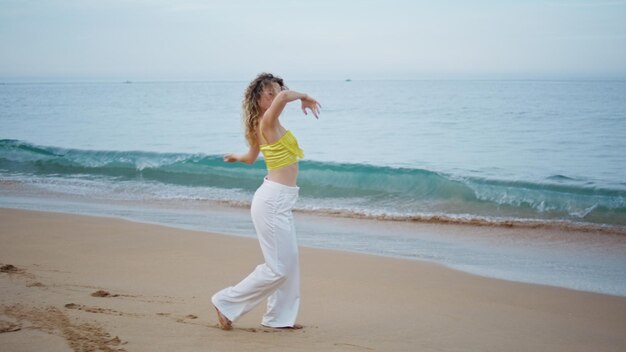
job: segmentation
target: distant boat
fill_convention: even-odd
[[[131,81],[127,80],[122,83],[127,84],[133,83]]]
[[[351,82],[353,80],[349,79],[344,80],[347,82]]]

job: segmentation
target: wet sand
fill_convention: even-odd
[[[267,329],[259,325],[264,306],[260,306],[235,323],[232,331],[220,331],[209,298],[212,293],[243,278],[262,260],[256,240],[131,222],[117,219],[6,209],[0,209],[0,344],[6,351],[80,351],[84,350],[125,351],[271,351],[279,350],[314,351],[626,351],[626,298],[480,277],[428,263],[327,250],[301,248],[302,302],[299,322],[305,326],[303,330],[292,331]]]

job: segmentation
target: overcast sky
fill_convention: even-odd
[[[362,1],[332,0],[297,1],[293,0],[215,0],[0,0],[0,80],[248,80],[260,71],[274,72],[290,79],[593,79],[626,79],[626,1],[578,0],[474,0],[470,1],[366,0]]]

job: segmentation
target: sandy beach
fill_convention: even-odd
[[[3,351],[271,351],[279,350],[312,351],[620,351],[626,350],[626,298],[480,277],[452,270],[437,264],[301,247],[302,301],[299,321],[306,328],[296,331],[266,329],[260,325],[263,305],[235,323],[234,331],[220,331],[209,297],[218,289],[235,283],[262,261],[256,240],[197,231],[183,230],[116,219],[8,209],[0,209],[0,291],[0,346]]]

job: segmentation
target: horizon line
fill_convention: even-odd
[[[334,79],[289,79],[289,81],[296,82],[344,82],[348,83],[353,82],[371,82],[394,81],[496,81],[561,82],[615,82],[626,81],[626,77],[613,78],[588,77],[590,78],[409,78],[405,79],[393,78],[378,78],[356,79],[352,78]],[[70,79],[66,80],[46,79],[33,79],[33,80],[21,78],[17,79],[4,79],[0,78],[0,85],[23,84],[69,84],[92,83],[129,84],[152,83],[183,83],[238,82],[248,82],[251,80],[243,79],[150,79],[132,80],[128,79],[124,80],[112,79]]]

